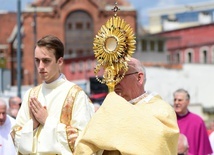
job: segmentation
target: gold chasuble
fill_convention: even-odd
[[[83,133],[82,137],[77,145],[75,151],[75,155],[90,155],[97,152],[101,150],[107,150],[102,154],[118,155],[116,154],[129,155],[177,155],[177,146],[178,136],[179,130],[176,121],[176,116],[173,109],[170,105],[163,101],[159,95],[151,96],[153,95],[148,95],[143,102],[141,101],[135,105],[131,104],[121,97],[114,92],[110,92],[107,96],[99,110],[95,114],[87,126]]]

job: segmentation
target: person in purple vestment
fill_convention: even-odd
[[[180,131],[180,133],[184,134],[187,137],[189,145],[189,153],[193,154],[194,155],[208,155],[212,154],[212,149],[209,140],[205,124],[202,118],[196,114],[193,113],[188,110],[188,106],[190,102],[190,97],[189,92],[183,89],[178,89],[173,93],[174,99],[174,109],[176,113],[177,117],[177,120]]]

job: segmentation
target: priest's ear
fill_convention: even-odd
[[[138,78],[137,76],[138,80],[137,78],[138,82],[143,83],[144,81],[144,74],[140,72],[138,74]]]

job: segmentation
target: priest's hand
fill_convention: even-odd
[[[33,121],[33,130],[37,128],[40,124],[35,118],[33,114],[33,112],[31,108],[31,105],[30,108],[30,115]]]
[[[48,114],[47,110],[45,106],[43,107],[41,103],[36,99],[38,98],[33,97],[31,98],[30,99],[30,110],[31,110],[34,117],[34,119],[32,116],[32,118],[35,122],[36,124],[36,122],[42,125],[44,125],[46,120],[48,116]]]

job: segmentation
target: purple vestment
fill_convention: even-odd
[[[183,133],[187,137],[189,145],[189,153],[193,154],[194,155],[204,155],[211,154],[212,152],[211,146],[209,140],[206,128],[204,122],[201,117],[200,117],[197,115],[190,112],[189,112],[184,116],[177,116],[178,125],[180,130],[180,133]]]

